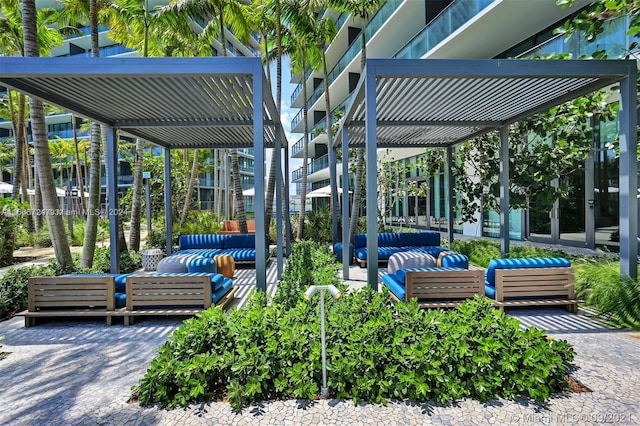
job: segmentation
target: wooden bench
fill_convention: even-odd
[[[177,277],[165,276],[127,276],[126,287],[127,300],[125,310],[119,311],[118,315],[123,315],[125,325],[133,324],[133,318],[137,316],[193,316],[211,307],[212,301],[211,280],[209,276],[181,276]],[[225,308],[233,300],[238,287],[234,286],[216,305]]]
[[[574,270],[570,267],[551,267],[547,268],[495,269],[495,289],[496,295],[494,304],[501,309],[505,307],[524,306],[565,306],[569,312],[576,313],[579,301],[575,297],[575,287]]]
[[[60,276],[56,277],[30,277],[28,281],[28,309],[18,314],[25,316],[25,327],[37,325],[37,318],[48,317],[105,317],[108,325],[112,325],[112,314],[115,308],[115,286],[114,277],[104,276],[85,276],[80,277]]]
[[[223,226],[222,230],[217,233],[223,235],[236,234],[240,234],[240,228],[238,220],[223,220]],[[255,234],[255,220],[247,220],[247,226],[249,234]]]
[[[458,270],[407,271],[405,281],[406,301],[416,297],[421,308],[447,308],[454,307],[477,295],[484,295],[484,275],[481,269],[474,270],[460,269]],[[392,297],[399,300],[395,295],[391,292]]]

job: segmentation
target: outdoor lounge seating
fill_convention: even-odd
[[[379,262],[386,263],[393,254],[401,252],[413,251],[417,251],[429,254],[435,258],[443,251],[448,251],[448,249],[440,246],[440,232],[427,231],[419,233],[378,233],[378,258]],[[367,259],[367,234],[355,234],[353,248],[355,259],[361,267],[366,267]],[[334,252],[337,256],[339,261],[342,261],[342,244],[336,244],[334,247]],[[350,245],[350,252],[352,250]]]
[[[233,257],[235,264],[255,264],[256,259],[255,242],[255,234],[220,235],[218,234],[198,234],[194,235],[182,235],[179,239],[179,250],[172,255],[185,254],[197,254],[207,258],[213,259],[216,255],[223,254],[228,254]],[[269,251],[267,247],[265,255],[268,260],[269,257]]]
[[[44,317],[105,317],[108,325],[112,324],[111,314],[116,306],[114,297],[115,289],[114,276],[98,275],[88,275],[90,276],[66,277],[30,277],[28,281],[28,310],[18,313],[25,317],[25,327],[37,325],[37,319]]]
[[[214,303],[225,308],[233,299],[238,287],[232,287],[232,280],[224,277],[220,274],[161,274],[157,273],[148,275],[132,275],[126,278],[126,308],[123,312],[125,326],[132,324],[135,317],[142,316],[191,316],[209,308]]]
[[[569,261],[563,258],[527,258],[515,259],[495,259],[490,262],[487,269],[485,280],[485,292],[487,296],[495,300],[494,304],[501,309],[505,307],[522,306],[546,306],[565,305],[570,312],[576,313],[578,301],[575,297],[575,289],[574,272]]]
[[[483,276],[483,271],[478,269],[467,270],[469,269],[443,267],[430,267],[426,268],[415,268],[401,269],[392,274],[387,274],[382,277],[382,282],[389,290],[394,299],[407,301],[416,298],[421,308],[447,308],[454,307],[476,295],[484,295]]]
[[[222,224],[222,230],[217,233],[220,235],[241,234],[240,229],[239,222],[236,220],[225,220]],[[249,234],[255,234],[255,220],[247,220],[247,226]]]
[[[53,277],[29,277],[29,290],[28,309],[18,314],[25,316],[25,327],[36,325],[36,319],[40,317],[105,317],[108,325],[112,324],[112,317],[124,317],[125,324],[132,324],[132,318],[138,316],[161,316],[171,315],[184,316],[193,315],[215,304],[224,308],[232,302],[238,289],[231,280],[220,274],[204,272],[198,273],[152,273],[113,274],[84,274]]]

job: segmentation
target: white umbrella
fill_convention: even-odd
[[[251,188],[244,190],[242,193],[243,196],[255,196],[255,188]]]
[[[331,195],[331,187],[332,186],[328,185],[327,186],[320,188],[317,189],[312,191],[307,194],[307,198],[315,198],[330,197]],[[342,194],[342,189],[338,187],[338,194]]]
[[[0,193],[3,194],[8,194],[12,193],[13,189],[13,185],[5,182],[0,182]]]

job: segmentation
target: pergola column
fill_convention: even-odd
[[[107,129],[107,138],[106,155],[108,159],[107,168],[107,186],[109,227],[110,247],[110,272],[116,274],[120,272],[119,257],[120,250],[119,229],[119,206],[117,176],[118,152],[117,130],[111,127]]]
[[[365,81],[365,133],[366,137],[365,141],[366,197],[367,261],[367,271],[368,283],[374,291],[378,291],[378,242],[377,235],[378,231],[377,222],[377,138],[376,133],[377,129],[376,116],[376,90],[375,67],[369,63],[366,70]],[[354,184],[358,185],[359,181]]]
[[[448,206],[447,210],[448,226],[448,236],[449,246],[450,248],[454,238],[454,187],[453,164],[453,150],[452,146],[448,146],[446,150],[447,183],[447,194]]]
[[[166,251],[168,256],[172,253],[172,218],[171,195],[171,150],[168,148],[164,148],[164,192],[165,214]]]
[[[263,138],[263,88],[262,65],[254,66],[253,79],[253,119],[254,169],[255,207],[255,241],[256,257],[255,261],[256,273],[256,285],[258,290],[266,292],[267,288],[266,283],[266,253],[267,247],[265,224],[265,190],[264,186],[265,166],[265,158]]]
[[[620,114],[619,147],[620,152],[619,163],[619,206],[620,216],[619,220],[620,248],[620,272],[623,277],[637,278],[638,266],[638,208],[637,191],[638,187],[637,133],[638,114],[637,107],[637,70],[635,60],[628,68],[628,74],[620,83]]]
[[[509,253],[509,167],[509,126],[504,126],[500,128],[500,146],[499,150],[500,160],[499,187],[500,185],[500,236],[501,254],[503,258],[508,257]]]
[[[349,255],[350,250],[349,249],[349,194],[348,149],[348,140],[349,136],[347,127],[342,127],[342,186],[343,190],[342,199],[342,240],[343,248],[342,252],[343,276],[344,281],[349,279],[349,266],[350,262]]]
[[[276,203],[276,239],[277,261],[277,280],[281,280],[283,273],[283,242],[282,233],[283,229],[282,212],[282,179],[281,167],[282,153],[282,143],[280,126],[276,126],[275,132],[275,146],[272,155],[275,155],[276,179],[275,183]]]
[[[338,196],[337,173],[336,167],[337,161],[337,156],[335,147],[332,145],[328,147],[329,170],[330,176],[331,194],[330,198],[331,202],[332,230],[332,247],[338,242]],[[327,131],[331,133],[331,130]]]

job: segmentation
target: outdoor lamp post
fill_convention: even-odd
[[[326,362],[325,324],[324,315],[324,293],[326,289],[336,300],[341,296],[341,292],[333,285],[311,285],[304,294],[305,299],[310,300],[313,295],[318,291],[320,292],[320,311],[321,333],[322,366],[322,378],[323,380],[321,388],[321,396],[324,398],[328,398],[329,394],[327,385]]]

